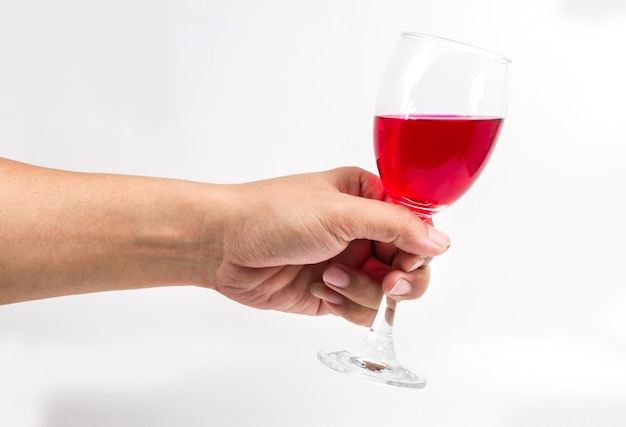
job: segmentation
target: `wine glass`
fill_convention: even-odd
[[[374,145],[377,165],[382,182],[391,201],[406,206],[425,220],[455,202],[475,182],[490,156],[502,125],[507,106],[511,61],[504,56],[467,44],[435,36],[403,31],[392,54],[383,77],[376,102],[374,124]],[[396,356],[392,332],[396,301],[388,297],[383,297],[378,313],[362,344],[351,350],[320,350],[317,358],[327,366],[344,373],[379,383],[410,388],[423,388],[427,382],[423,376],[400,363]]]

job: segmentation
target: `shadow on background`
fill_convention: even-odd
[[[240,387],[235,384],[230,387],[224,388],[218,386],[225,383],[224,378],[201,378],[196,380],[191,379],[169,386],[162,384],[151,388],[145,386],[131,390],[125,389],[111,389],[69,390],[58,392],[48,400],[43,413],[42,427],[112,427],[135,427],[139,426],[162,427],[182,426],[186,427],[244,425],[263,425],[265,420],[278,421],[281,425],[290,423],[297,426],[297,420],[281,418],[281,413],[288,417],[289,411],[279,411],[284,402],[272,401],[261,388],[263,385],[251,378],[251,384]]]

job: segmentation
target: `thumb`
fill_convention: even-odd
[[[351,198],[351,207],[346,219],[347,228],[346,232],[348,240],[365,239],[392,244],[403,251],[428,257],[436,256],[443,253],[449,248],[451,241],[448,235],[423,221],[406,207],[383,201],[356,196],[344,195]]]

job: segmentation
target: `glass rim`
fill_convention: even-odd
[[[467,54],[489,60],[506,64],[511,64],[511,59],[503,55],[493,51],[470,44],[456,40],[439,36],[429,34],[410,31],[402,31],[401,36],[406,38],[421,39],[426,41],[435,42],[443,46],[448,46]]]

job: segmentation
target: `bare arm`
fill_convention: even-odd
[[[217,187],[181,181],[127,176],[77,173],[41,168],[0,158],[0,304],[70,294],[163,285],[198,284],[212,261],[218,258],[217,240],[209,241],[197,230],[202,230],[208,213],[218,214],[219,203],[213,203],[217,210],[207,211],[199,200],[206,199],[207,204],[220,193]]]
[[[383,292],[398,300],[416,298],[423,294],[429,282],[428,261],[448,249],[449,237],[421,221],[405,208],[384,202],[384,192],[377,176],[356,168],[341,168],[325,172],[297,175],[238,185],[218,185],[179,180],[104,174],[88,174],[48,169],[0,159],[0,304],[81,293],[161,286],[194,285],[216,290],[229,298],[252,307],[313,315],[334,314],[360,324],[370,324]]]

